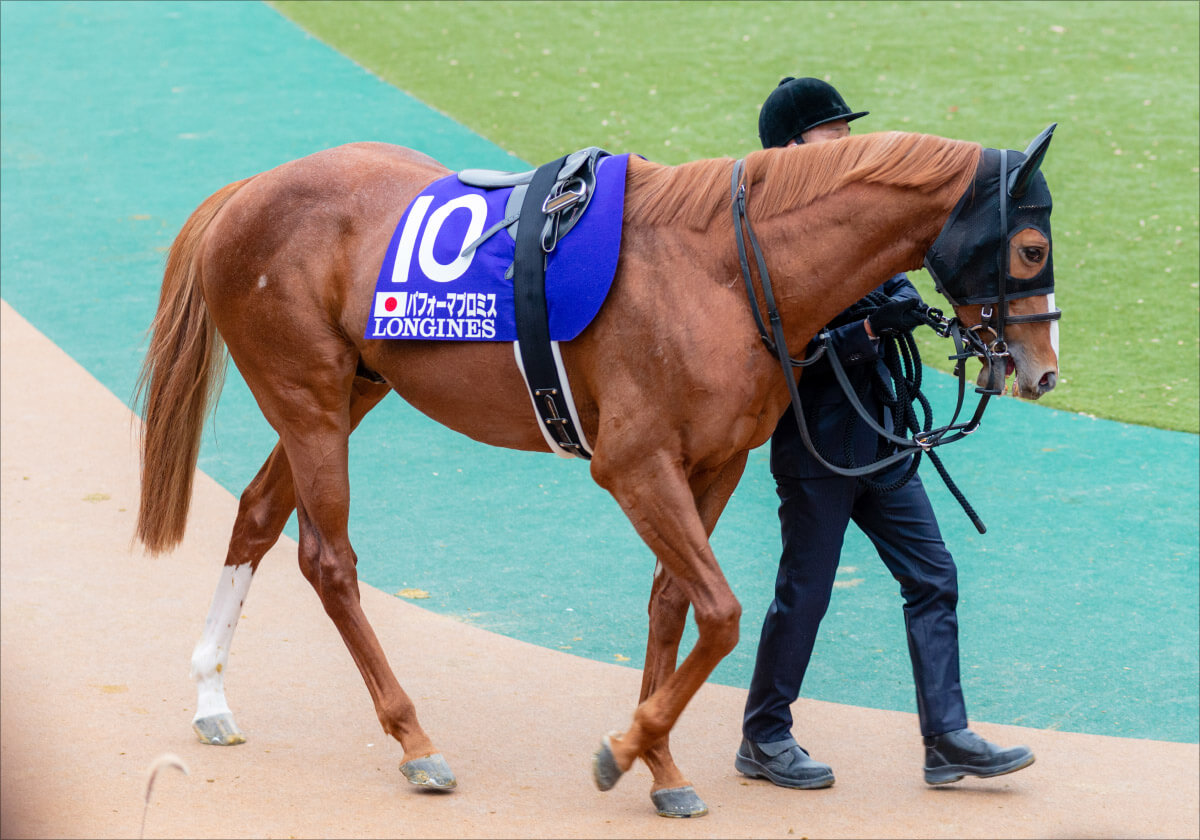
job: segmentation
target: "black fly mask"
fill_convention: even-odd
[[[1000,160],[1005,150],[985,149],[974,180],[951,214],[940,235],[925,257],[925,265],[936,283],[937,290],[955,305],[996,303],[1000,297],[1000,277],[1004,278],[1005,295],[1009,298],[1051,294],[1054,290],[1052,253],[1039,273],[1030,279],[1018,279],[1011,275],[1005,259],[1009,252],[1009,239],[1017,231],[1032,227],[1051,241],[1050,221],[1051,197],[1044,176],[1036,171],[1026,192],[1020,198],[1007,193],[1006,231],[996,223],[1001,201],[1000,184],[1009,180],[1000,178]],[[1008,152],[1011,166],[1018,166],[1026,157],[1018,152]]]
[[[1022,316],[1009,316],[1007,302],[1012,298],[1054,294],[1053,257],[1052,249],[1040,271],[1028,279],[1012,277],[1009,262],[1011,236],[1029,227],[1041,233],[1048,242],[1052,241],[1050,223],[1052,202],[1048,186],[1039,169],[1056,125],[1050,126],[1031,143],[1025,153],[1008,150],[985,149],[973,180],[923,260],[939,291],[956,306],[983,304],[983,326],[997,336],[989,346],[988,358],[1005,356],[1004,325],[1058,319],[1062,313],[1058,310]]]

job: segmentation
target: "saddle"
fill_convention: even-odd
[[[542,213],[545,217],[541,233],[541,244],[544,254],[552,252],[560,239],[566,236],[583,215],[594,194],[598,161],[610,153],[593,146],[575,152],[565,157],[541,206]],[[516,241],[521,213],[527,192],[538,170],[515,172],[481,169],[464,169],[457,173],[459,181],[465,185],[481,189],[512,188],[503,219],[489,228],[463,249],[462,256],[468,255],[493,235],[506,228]],[[510,265],[505,275],[506,279],[512,279],[514,268]]]
[[[545,258],[583,215],[594,194],[598,161],[609,154],[598,147],[588,147],[527,172],[516,173],[471,169],[458,172],[461,183],[476,188],[512,188],[503,219],[484,232],[461,252],[465,256],[502,229],[508,228],[516,244],[513,262],[504,276],[513,280],[517,334],[517,360],[548,443],[558,453],[588,459],[591,452],[575,419],[574,405],[556,344],[550,340],[545,289]],[[527,224],[518,225],[523,216]]]

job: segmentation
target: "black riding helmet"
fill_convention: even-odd
[[[763,103],[759,116],[759,135],[763,148],[782,147],[795,138],[799,142],[800,134],[825,123],[841,119],[848,122],[864,116],[870,112],[852,112],[842,97],[833,86],[819,79],[808,77],[799,78],[785,77]]]

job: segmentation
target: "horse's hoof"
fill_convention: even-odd
[[[447,762],[439,752],[431,755],[411,760],[400,765],[399,770],[411,784],[435,790],[451,790],[456,787],[457,781]]]
[[[220,714],[194,720],[192,726],[199,740],[204,744],[226,746],[241,744],[246,742],[246,738],[234,721],[232,715],[228,713]]]
[[[691,785],[681,787],[651,791],[651,798],[659,816],[671,818],[687,818],[704,816],[708,813],[708,809],[704,802],[700,799]]]
[[[610,735],[605,735],[600,747],[593,756],[593,772],[595,782],[599,790],[604,791],[610,790],[617,782],[623,773],[617,765],[611,749]]]

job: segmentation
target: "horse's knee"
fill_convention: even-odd
[[[298,545],[298,559],[301,572],[311,585],[319,591],[321,578],[320,563],[320,543],[315,534],[311,533],[309,529],[301,528]]]
[[[697,609],[696,621],[701,641],[711,646],[722,657],[733,651],[739,641],[739,626],[742,609],[740,604],[731,594],[726,601],[704,611]]]
[[[346,549],[342,551],[330,550],[323,552],[320,561],[320,571],[323,588],[339,593],[351,589],[357,589],[356,557],[352,550]]]
[[[665,740],[669,734],[673,719],[663,704],[650,701],[646,701],[639,705],[634,716],[634,720],[645,736],[646,740],[655,746],[660,744],[667,750],[666,756],[671,757]]]

